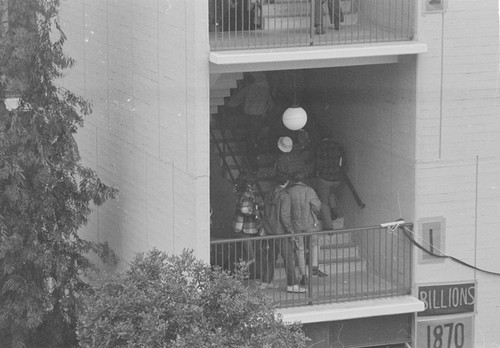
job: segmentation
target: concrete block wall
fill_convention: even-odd
[[[77,135],[83,163],[96,170],[103,181],[119,190],[118,198],[95,210],[83,233],[86,237],[108,242],[120,257],[123,266],[136,252],[146,251],[154,247],[173,253],[179,253],[185,248],[193,248],[199,258],[209,260],[209,140],[208,136],[209,114],[208,28],[206,3],[159,1],[68,0],[62,3],[60,15],[63,29],[68,38],[65,48],[67,54],[75,58],[76,64],[61,83],[93,103],[93,112]]]
[[[425,13],[422,1],[417,15],[418,29],[418,40],[428,44],[429,52],[419,56],[417,72],[416,165],[416,221],[437,216],[445,219],[445,253],[482,268],[500,273],[499,235],[500,221],[500,125],[499,62],[499,1],[447,1],[445,12]],[[469,281],[477,281],[477,314],[475,320],[475,347],[489,347],[500,341],[498,330],[500,277],[472,270],[450,261],[438,263],[422,263],[417,260],[415,271],[415,282],[439,283]],[[417,229],[418,237],[423,233]]]

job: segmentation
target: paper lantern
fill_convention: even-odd
[[[288,129],[293,130],[298,130],[304,127],[307,122],[307,115],[306,111],[302,108],[298,106],[291,106],[284,112],[282,117],[283,123]]]

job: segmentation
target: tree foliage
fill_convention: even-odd
[[[191,251],[185,251],[180,255],[168,255],[153,248],[147,255],[138,254],[127,271],[113,275],[95,284],[93,294],[84,295],[78,321],[78,336],[81,347],[290,347],[304,347],[307,339],[298,325],[285,325],[282,320],[275,312],[267,296],[255,290],[251,291],[233,276],[219,269],[214,269],[201,261],[195,259]]]
[[[94,268],[87,256],[91,251],[104,258],[111,255],[106,245],[80,239],[78,229],[86,223],[93,205],[99,205],[116,194],[115,190],[103,184],[92,170],[80,164],[80,157],[74,135],[83,124],[83,117],[91,113],[90,103],[57,85],[57,80],[62,76],[63,70],[72,66],[74,61],[63,54],[64,33],[59,29],[58,16],[59,0],[0,0],[0,16],[3,20],[0,29],[0,329],[0,346],[68,347],[74,341],[75,307],[78,297],[88,287],[81,277]],[[7,111],[3,99],[9,95],[20,96],[19,108]]]

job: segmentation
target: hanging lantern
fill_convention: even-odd
[[[307,122],[307,115],[306,111],[302,108],[296,105],[293,105],[287,109],[283,114],[282,120],[284,125],[289,129],[294,131],[303,128]]]

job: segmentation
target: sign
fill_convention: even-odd
[[[452,317],[446,317],[422,321],[417,321],[417,348],[472,348],[473,344],[472,340],[473,336],[473,316]]]
[[[427,286],[419,286],[418,291],[418,297],[425,305],[425,310],[418,313],[418,317],[425,316],[435,316],[465,313],[471,313],[475,312],[476,292],[476,288],[475,283],[462,283],[458,284],[437,285]]]

